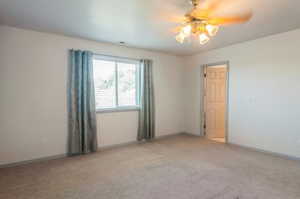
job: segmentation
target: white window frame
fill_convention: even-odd
[[[140,78],[141,74],[140,69],[140,64],[139,60],[132,59],[112,56],[102,55],[94,55],[92,60],[99,60],[115,62],[115,71],[116,83],[115,87],[116,97],[116,107],[112,108],[97,108],[96,106],[96,112],[98,113],[117,112],[136,111],[140,109],[139,101],[140,103]],[[122,63],[133,64],[136,66],[136,101],[137,105],[133,106],[119,106],[118,101],[118,63]]]

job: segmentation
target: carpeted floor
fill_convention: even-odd
[[[148,199],[269,199],[300,199],[300,162],[281,158],[233,146],[223,144],[188,135],[181,135],[146,143],[138,144],[107,150],[90,155],[81,156],[31,164],[10,168],[0,169],[0,199],[27,199],[31,198],[40,199]]]

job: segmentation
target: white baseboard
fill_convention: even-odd
[[[292,160],[300,161],[300,157],[297,157],[284,154],[270,151],[257,148],[248,146],[246,146],[234,143],[229,142],[226,144],[239,147],[253,151],[259,152],[274,156],[287,159]]]
[[[45,157],[39,158],[29,160],[21,161],[5,164],[0,165],[0,170],[1,168],[5,168],[19,166],[32,163],[41,162],[52,160],[59,159],[67,157],[67,154],[60,154],[58,155],[49,156]]]
[[[112,149],[114,148],[126,146],[133,144],[141,143],[146,142],[148,141],[138,141],[134,140],[136,141],[131,141],[123,143],[110,145],[104,146],[100,146],[98,149],[99,151],[104,150]],[[183,134],[187,134],[184,132],[179,132],[181,133],[170,134],[158,136],[156,137],[152,140],[150,141],[153,141],[167,138]]]
[[[3,168],[13,167],[28,164],[33,163],[46,161],[68,157],[68,155],[66,154],[59,154],[57,155],[49,156],[45,157],[28,160],[16,162],[6,164],[2,164],[0,165],[0,169]],[[99,151],[106,150],[119,147],[126,146],[133,144],[136,144],[141,142],[135,141],[132,141],[128,142],[105,146],[100,146],[98,149]],[[171,134],[159,136],[158,136],[153,140],[158,140],[167,138],[178,135],[187,133],[181,132],[179,133]]]
[[[206,137],[200,134],[196,134],[187,132],[183,132],[183,134],[194,136],[201,137]]]

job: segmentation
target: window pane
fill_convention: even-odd
[[[94,74],[95,91],[96,103],[96,107],[97,109],[108,108],[112,108],[116,107],[116,93],[115,88],[116,90],[115,69],[115,62],[107,61],[100,60],[94,59],[94,68],[93,66]]]
[[[118,64],[118,100],[119,106],[133,106],[137,105],[136,100],[136,66],[135,64],[119,63]]]

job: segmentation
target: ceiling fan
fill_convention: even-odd
[[[230,0],[206,0],[202,3],[203,0],[190,0],[193,6],[192,10],[185,14],[184,18],[181,21],[182,25],[176,28],[175,32],[179,34],[175,37],[177,42],[182,43],[184,42],[185,38],[189,37],[192,35],[198,37],[201,45],[205,44],[209,41],[210,37],[212,37],[216,35],[218,31],[220,26],[229,25],[248,22],[252,16],[252,11],[250,10],[238,14],[222,15],[218,14],[218,11],[224,11],[230,2]]]

